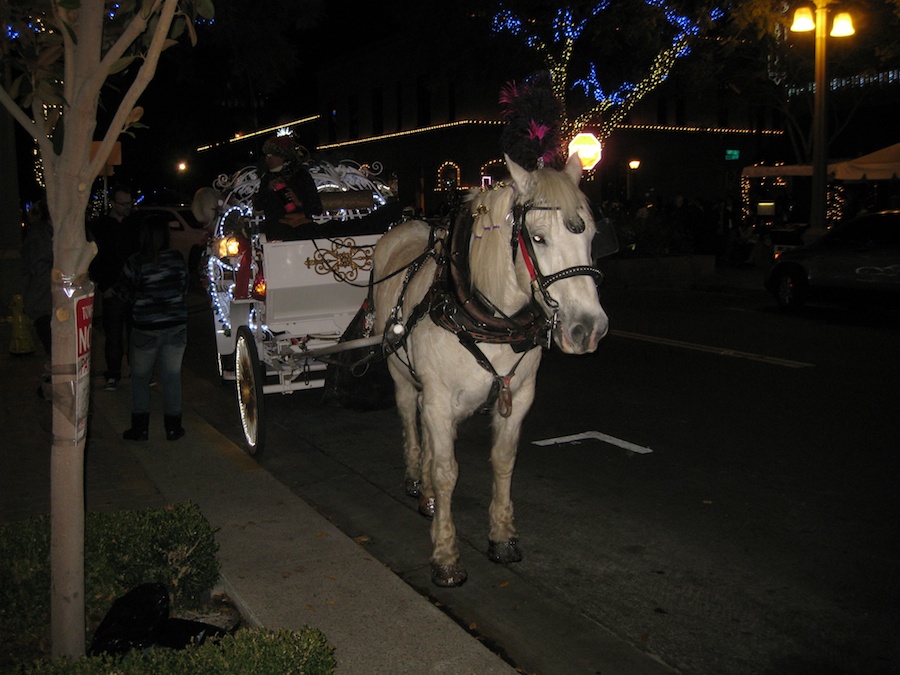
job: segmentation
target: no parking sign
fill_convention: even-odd
[[[75,419],[76,437],[79,441],[86,435],[89,403],[91,364],[91,344],[94,294],[90,292],[87,296],[75,297],[76,339],[75,408]]]

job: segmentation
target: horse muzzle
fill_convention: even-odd
[[[595,352],[601,339],[607,334],[609,327],[608,317],[601,309],[600,314],[596,316],[583,314],[571,321],[561,320],[554,330],[554,337],[557,344],[564,353],[576,355]]]

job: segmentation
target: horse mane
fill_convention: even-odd
[[[511,248],[512,222],[512,210],[517,191],[522,192],[522,202],[529,201],[540,206],[552,206],[560,209],[561,219],[554,219],[561,225],[567,221],[578,221],[589,204],[585,195],[565,172],[549,168],[544,168],[531,173],[529,183],[526,187],[503,184],[490,190],[476,191],[470,201],[470,212],[473,216],[470,264],[472,286],[506,312],[515,310],[525,305],[530,299],[530,295],[521,289],[519,284],[509,283],[516,273],[513,267]]]

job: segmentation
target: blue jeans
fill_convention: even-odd
[[[131,334],[130,356],[132,385],[132,413],[150,413],[150,384],[155,363],[159,366],[160,383],[163,390],[164,414],[168,416],[182,415],[181,367],[187,340],[187,325],[181,325],[157,330],[147,330],[134,327]]]

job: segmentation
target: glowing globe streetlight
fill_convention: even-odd
[[[601,159],[602,150],[602,146],[599,140],[591,133],[585,133],[583,132],[576,135],[569,144],[568,148],[570,156],[578,151],[583,170],[590,170],[594,168]]]

